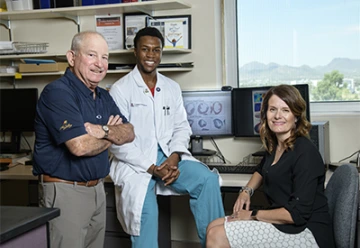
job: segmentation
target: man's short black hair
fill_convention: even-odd
[[[137,44],[139,40],[142,36],[149,36],[156,37],[160,39],[162,48],[164,47],[164,38],[158,29],[153,27],[146,27],[138,31],[134,39],[134,47],[137,48]]]

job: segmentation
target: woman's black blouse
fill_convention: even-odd
[[[307,228],[312,232],[319,246],[328,248],[335,247],[334,243],[332,223],[328,210],[327,199],[324,193],[325,167],[320,153],[310,140],[304,137],[298,137],[294,146],[294,150],[289,150],[284,152],[279,160],[276,164],[271,165],[274,160],[275,152],[266,155],[257,170],[263,176],[263,182],[264,192],[270,203],[270,208],[279,208],[283,207],[287,209],[292,217],[294,224],[273,224],[277,229],[283,232],[292,234],[299,233]]]

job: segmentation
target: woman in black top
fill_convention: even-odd
[[[270,89],[264,96],[261,111],[261,121],[260,136],[267,153],[248,183],[241,191],[233,207],[233,215],[218,219],[209,224],[207,231],[207,248],[244,247],[313,247],[330,248],[335,247],[334,242],[331,217],[328,212],[327,198],[324,194],[325,168],[322,158],[319,152],[309,139],[308,135],[311,125],[306,119],[306,104],[298,90],[294,87],[289,85],[279,85]],[[270,204],[270,208],[265,210],[250,210],[250,198],[253,193],[262,183],[264,192]]]

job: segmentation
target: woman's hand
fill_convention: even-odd
[[[230,216],[227,217],[227,221],[229,222],[233,221],[246,220],[252,220],[251,214],[252,212],[253,211],[245,210],[242,209],[242,210],[235,212]]]
[[[244,205],[245,205],[245,209],[248,210],[250,209],[250,195],[246,191],[242,191],[239,195],[234,205],[233,209],[233,213],[236,213],[244,209]]]

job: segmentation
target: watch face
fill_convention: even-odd
[[[108,126],[104,125],[103,127],[102,125],[103,130],[106,132],[110,131],[109,130]]]

